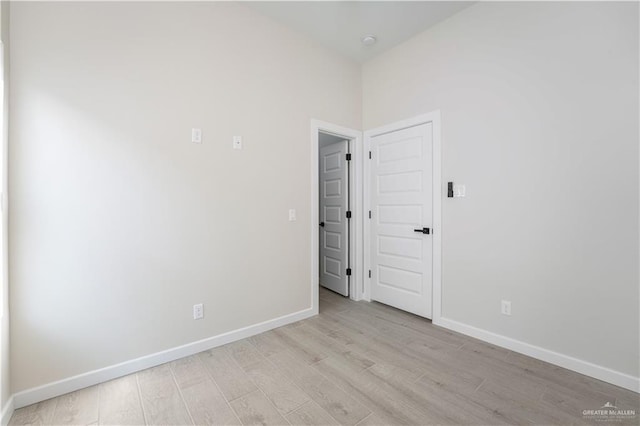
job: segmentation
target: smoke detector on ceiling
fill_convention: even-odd
[[[362,37],[361,41],[364,46],[369,46],[374,45],[377,41],[376,37],[373,35],[366,35]]]

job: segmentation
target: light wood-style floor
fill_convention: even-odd
[[[321,288],[320,315],[316,317],[170,363],[17,410],[10,421],[12,425],[39,424],[111,424],[330,425],[425,425],[429,424],[520,425],[538,424],[551,425],[601,424],[582,417],[583,410],[598,409],[609,402],[621,409],[640,409],[638,394],[434,326],[428,321],[378,303],[354,302]],[[622,423],[638,424],[638,417]]]

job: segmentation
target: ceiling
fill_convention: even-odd
[[[340,142],[345,141],[345,137],[340,137],[320,132],[319,134],[318,147],[322,148],[329,145]]]
[[[423,31],[474,3],[459,1],[257,1],[244,3],[275,20],[309,36],[323,45],[340,53],[358,62],[363,62]],[[377,43],[372,46],[364,46],[361,42],[361,38],[369,34],[376,35]]]

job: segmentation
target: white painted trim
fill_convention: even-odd
[[[441,123],[440,110],[433,112],[434,117],[432,121],[433,129],[433,167],[432,171],[433,175],[433,225],[434,231],[432,234],[434,251],[433,252],[433,271],[432,296],[433,300],[432,305],[432,319],[441,317],[442,283],[442,237],[443,233],[442,220],[442,174],[441,143]]]
[[[350,298],[354,300],[361,300],[363,296],[364,264],[363,257],[363,234],[364,212],[362,207],[363,193],[363,177],[362,173],[364,152],[362,148],[362,131],[351,129],[318,120],[312,119],[311,124],[311,262],[312,308],[318,309],[319,243],[318,239],[319,207],[319,173],[318,154],[319,140],[318,133],[322,132],[341,137],[350,141],[350,151],[352,155],[352,161],[350,175],[352,223],[350,229],[351,244],[350,263],[352,267],[352,272],[350,288]]]
[[[307,309],[225,333],[145,356],[107,367],[85,373],[19,392],[12,396],[13,405],[16,409],[51,398],[104,382],[149,368],[185,357],[216,347],[236,341],[279,327],[311,317],[315,315],[311,307]]]
[[[369,130],[364,132],[364,147],[368,155],[371,145],[371,139],[376,136],[432,122],[433,141],[432,166],[433,181],[432,186],[433,231],[432,235],[433,245],[432,298],[432,317],[434,321],[441,316],[442,258],[442,216],[441,212],[442,200],[441,155],[441,121],[440,110],[432,112]],[[370,208],[370,165],[366,160],[364,170],[364,205],[367,212]],[[370,226],[364,226],[364,252],[365,256],[364,263],[366,269],[371,269],[370,237]],[[371,280],[367,278],[365,282],[363,299],[370,301],[371,289]]]
[[[365,282],[363,288],[363,300],[370,302],[371,300],[371,280],[368,275],[368,271],[371,270],[370,227],[368,213],[371,209],[370,192],[370,185],[371,167],[368,155],[371,150],[371,137],[365,130],[364,135],[364,147],[367,157],[364,163],[363,178],[363,201],[364,209],[367,213],[367,217],[365,221],[363,236],[364,256],[364,267],[367,272],[367,276],[364,280]]]
[[[310,260],[311,264],[311,275],[310,279],[311,289],[311,308],[316,316],[319,311],[319,238],[316,226],[319,222],[319,215],[318,211],[319,207],[318,191],[319,181],[319,168],[318,164],[319,160],[319,124],[315,125],[315,120],[312,120],[310,132],[311,142],[310,154],[311,170],[310,188],[311,204],[311,222],[310,224],[311,256]]]
[[[11,396],[3,408],[1,413],[0,420],[0,424],[3,426],[9,425],[8,424],[13,414],[15,409],[14,406],[14,398],[15,397]]]
[[[563,354],[501,335],[440,316],[437,321],[434,318],[433,323],[444,328],[461,333],[522,354],[559,366],[593,378],[601,380],[632,391],[640,393],[640,378],[636,377]]]

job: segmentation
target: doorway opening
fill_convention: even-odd
[[[319,285],[327,289],[346,297],[350,296],[350,284],[352,272],[352,266],[350,260],[350,233],[352,213],[350,209],[351,202],[350,197],[352,191],[350,179],[351,147],[351,140],[341,136],[320,131],[318,137],[318,181],[319,185],[318,189],[319,243]]]
[[[320,286],[331,291],[354,300],[362,300],[364,290],[363,213],[363,183],[362,179],[363,159],[362,132],[318,120],[311,120],[311,127],[311,286],[311,304],[313,311],[318,312]]]

